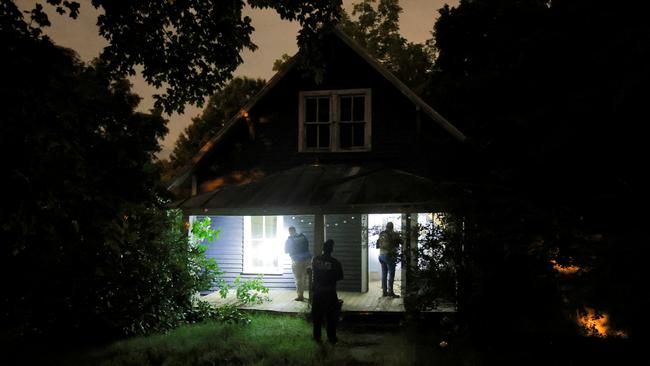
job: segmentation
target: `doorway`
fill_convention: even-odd
[[[394,213],[390,214],[368,214],[367,227],[367,240],[368,248],[367,252],[368,274],[368,288],[381,288],[381,266],[378,259],[379,253],[379,249],[376,244],[380,232],[385,229],[387,223],[392,221],[395,231],[401,232],[402,217],[402,213]],[[401,286],[401,265],[399,262],[396,267],[395,274],[394,289],[395,293],[399,293]]]

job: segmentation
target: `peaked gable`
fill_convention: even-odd
[[[254,108],[292,72],[296,69],[298,62],[295,54],[281,70],[272,77],[259,93],[241,108],[239,112],[235,115],[207,142],[201,148],[195,157],[186,166],[178,177],[174,179],[168,188],[171,189],[180,185],[192,174],[193,174],[222,140],[233,131],[235,126],[245,120],[249,112]],[[455,140],[462,142],[466,141],[466,136],[424,101],[407,86],[376,60],[352,39],[339,29],[334,29],[331,33],[354,53],[362,59],[372,69],[380,74],[393,88],[397,90],[419,110],[437,124]]]

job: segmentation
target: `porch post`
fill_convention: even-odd
[[[368,214],[360,214],[361,222],[361,292],[368,292],[369,273],[368,262]]]
[[[406,307],[406,299],[407,293],[406,289],[409,284],[409,277],[410,273],[407,263],[411,262],[410,261],[410,215],[403,213],[401,216],[401,233],[403,241],[402,245],[401,280],[401,295],[404,301]]]
[[[412,308],[413,302],[412,304],[413,286],[416,285],[410,282],[413,280],[413,275],[417,265],[418,243],[418,232],[417,228],[418,220],[418,213],[409,213],[407,214],[402,214],[402,237],[404,242],[403,245],[402,280],[401,294],[404,300],[405,309],[408,311]]]
[[[315,214],[314,217],[314,256],[322,254],[322,246],[325,240],[325,219],[323,214]]]

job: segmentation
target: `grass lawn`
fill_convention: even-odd
[[[226,324],[209,322],[181,327],[166,334],[134,338],[117,342],[97,349],[68,357],[60,363],[68,365],[139,365],[332,365],[404,365],[423,364],[418,359],[436,363],[440,361],[444,364],[458,364],[452,351],[430,346],[424,351],[421,344],[414,344],[396,325],[392,329],[343,324],[339,331],[340,342],[335,345],[315,343],[311,337],[311,324],[301,317],[281,315],[253,314],[251,324]],[[431,345],[434,340],[419,339]]]
[[[134,338],[117,342],[102,348],[68,360],[69,364],[82,365],[241,365],[269,365],[286,364],[288,360],[297,365],[311,365],[319,357],[320,349],[310,338],[311,334],[309,324],[302,318],[259,314],[253,316],[251,324],[225,324],[212,322],[183,326],[165,334]]]
[[[127,339],[82,352],[73,348],[63,355],[61,350],[52,352],[52,357],[33,348],[28,356],[39,358],[37,364],[50,365],[137,366],[158,365],[320,365],[392,365],[465,365],[470,366],[493,365],[568,365],[627,364],[613,361],[621,361],[624,355],[631,357],[627,343],[592,340],[585,339],[579,342],[558,342],[543,338],[529,339],[511,338],[488,343],[499,347],[478,347],[463,336],[452,337],[445,348],[439,346],[441,337],[431,324],[420,322],[405,326],[379,319],[366,322],[344,320],[339,327],[339,343],[335,345],[315,343],[311,338],[311,324],[302,317],[255,313],[250,324],[227,324],[211,322],[184,326],[165,334]],[[26,357],[15,365],[33,364]]]

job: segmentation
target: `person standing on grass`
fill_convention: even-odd
[[[337,342],[336,329],[340,309],[339,302],[336,290],[336,283],[343,278],[343,272],[341,264],[337,259],[331,256],[334,248],[334,241],[330,239],[323,244],[323,254],[313,258],[312,262],[313,280],[312,318],[313,324],[313,337],[315,341],[320,342],[323,318],[326,318],[326,326],[328,341],[333,344]]]
[[[396,298],[401,297],[394,293],[393,289],[396,265],[398,256],[398,251],[401,241],[399,234],[393,230],[393,222],[387,222],[385,230],[381,232],[377,241],[377,246],[380,249],[379,260],[382,270],[381,280],[382,290],[382,296],[386,297],[388,296]]]
[[[303,233],[297,234],[295,227],[292,226],[288,228],[289,236],[285,243],[285,253],[289,254],[292,260],[292,269],[296,283],[297,298],[295,298],[295,301],[304,301],[304,293],[307,281],[306,279],[307,269],[310,263],[312,257],[309,251],[309,244],[307,239]]]

